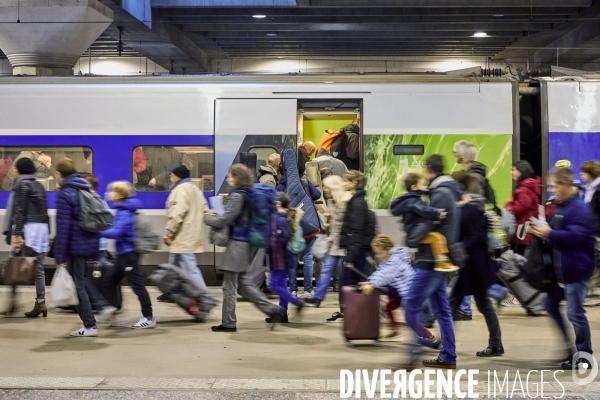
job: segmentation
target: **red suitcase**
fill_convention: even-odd
[[[355,286],[344,286],[342,289],[345,306],[344,313],[344,335],[347,341],[346,347],[354,347],[353,340],[374,340],[375,346],[382,346],[379,340],[379,331],[380,315],[379,311],[380,303],[379,298],[380,292],[376,289],[372,294],[368,295],[361,293],[359,288]]]

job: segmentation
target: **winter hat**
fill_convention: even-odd
[[[30,175],[35,174],[36,170],[35,166],[32,160],[29,158],[24,157],[19,159],[16,164],[17,171],[22,175]]]
[[[190,172],[188,168],[184,165],[177,167],[170,172],[181,179],[185,179],[190,177]]]

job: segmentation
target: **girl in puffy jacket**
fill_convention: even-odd
[[[132,328],[137,329],[147,329],[156,327],[156,321],[153,316],[151,300],[145,286],[145,280],[139,264],[139,255],[135,249],[135,212],[144,206],[140,201],[132,197],[132,191],[130,183],[125,181],[120,181],[110,184],[106,195],[107,199],[114,204],[117,210],[113,222],[112,228],[101,232],[101,236],[110,239],[115,239],[117,257],[115,264],[115,271],[105,285],[117,286],[125,276],[140,302],[143,316]],[[115,310],[103,310],[103,312],[114,314]],[[111,316],[103,316],[106,320]],[[117,308],[121,308],[119,303]]]
[[[300,229],[300,222],[303,213],[300,209],[289,208],[290,198],[286,193],[279,192],[277,199],[277,211],[275,223],[276,235],[272,236],[273,240],[268,251],[269,255],[269,264],[271,272],[270,287],[271,291],[280,297],[279,306],[287,311],[281,322],[286,324],[288,320],[287,308],[289,303],[294,304],[297,308],[297,315],[299,315],[304,305],[303,301],[293,296],[287,289],[288,271],[296,266],[298,256],[287,249],[288,242],[293,239],[297,229]],[[271,323],[273,322],[271,318],[266,318],[266,322]]]

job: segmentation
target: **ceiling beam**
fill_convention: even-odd
[[[277,38],[290,38],[294,39],[313,38],[322,39],[326,40],[340,38],[344,39],[351,38],[358,40],[383,37],[388,38],[473,38],[473,31],[459,32],[435,31],[417,32],[419,31],[401,31],[381,32],[376,30],[372,31],[310,31],[306,30],[301,32],[277,32]],[[218,42],[224,39],[239,39],[252,40],[255,38],[268,38],[265,31],[211,31],[201,34]],[[526,33],[524,30],[506,31],[494,31],[486,30],[488,36],[484,38],[475,38],[483,42],[489,39],[500,38],[516,38],[521,37]]]
[[[464,7],[485,8],[489,6],[489,2],[468,0],[311,0],[311,6],[318,7],[392,7],[396,6],[409,7]],[[532,6],[539,7],[589,7],[594,2],[591,0],[496,0],[493,2],[495,7],[520,7],[531,8]]]

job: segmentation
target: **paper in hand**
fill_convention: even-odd
[[[214,211],[219,215],[223,215],[224,213],[223,197],[221,196],[214,196],[209,198],[209,202],[210,208]]]

